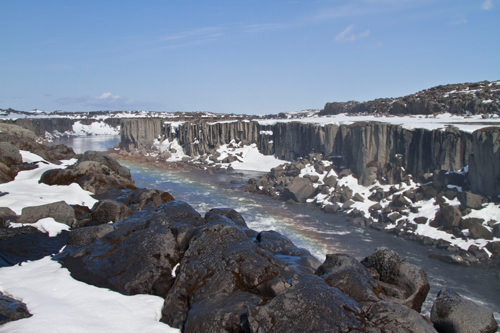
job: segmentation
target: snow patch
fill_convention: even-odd
[[[44,233],[48,233],[48,237],[54,237],[61,233],[62,231],[71,229],[68,225],[62,223],[56,222],[53,218],[49,217],[47,218],[41,219],[34,223],[11,223],[8,227],[16,228],[26,226],[30,226],[35,228]]]
[[[26,262],[15,266],[0,268],[0,290],[21,300],[26,303],[32,317],[7,323],[0,327],[0,332],[31,332],[35,333],[52,332],[177,332],[180,331],[160,322],[163,300],[160,296],[142,295],[126,296],[108,289],[95,287],[73,279],[68,271],[48,256],[37,261]]]

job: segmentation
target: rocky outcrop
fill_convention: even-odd
[[[135,189],[134,183],[127,168],[123,167],[114,159],[101,153],[95,152],[87,152],[81,157],[77,163],[65,169],[54,169],[44,172],[40,178],[40,182],[50,185],[68,185],[72,183],[78,183],[84,189],[94,193],[99,194],[115,189]]]
[[[361,263],[366,267],[371,270],[374,275],[379,281],[384,292],[393,299],[419,312],[430,288],[426,274],[423,270],[416,266],[407,262],[395,252],[386,248],[379,248],[376,252],[364,259]]]
[[[439,292],[431,310],[431,319],[436,329],[440,332],[455,332],[459,333],[472,332],[477,332],[492,333],[497,331],[498,327],[497,323],[494,318],[492,312],[469,300],[465,299],[450,289],[442,289]]]
[[[157,210],[137,212],[118,223],[88,227],[71,231],[67,247],[58,257],[75,278],[127,294],[151,293],[165,298],[162,321],[188,332],[215,331],[333,331],[357,330],[361,331],[380,330],[391,331],[410,330],[422,332],[434,332],[433,327],[414,310],[386,299],[382,290],[364,267],[353,259],[333,261],[331,254],[322,266],[308,251],[298,248],[285,237],[275,232],[256,232],[248,228],[243,218],[234,210],[225,208],[211,209],[203,218],[187,204],[177,201],[171,201],[160,206]]]
[[[369,113],[403,115],[410,114],[421,114],[426,115],[447,112],[454,114],[463,114],[467,112],[474,114],[497,113],[500,111],[500,93],[498,90],[499,81],[493,82],[483,81],[479,82],[458,84],[441,85],[406,96],[397,98],[381,98],[365,102],[355,102],[357,101],[327,103],[324,108],[320,113],[322,115],[332,115],[342,113]]]

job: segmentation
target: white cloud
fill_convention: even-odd
[[[104,92],[97,98],[100,100],[116,100],[121,98],[120,96],[116,95],[114,95],[110,92]]]
[[[362,38],[368,37],[371,33],[369,29],[366,30],[358,33],[357,34],[354,30],[354,25],[351,24],[342,31],[335,36],[335,41],[339,42],[343,42],[348,41],[352,42]]]
[[[493,7],[493,0],[486,0],[482,3],[481,8],[484,10],[491,10]]]

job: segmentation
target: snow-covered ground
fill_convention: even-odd
[[[24,151],[20,151],[24,162],[35,163],[39,166],[36,169],[19,172],[13,181],[6,183],[0,185],[0,191],[9,193],[0,197],[0,207],[8,207],[13,210],[17,215],[21,214],[23,208],[29,206],[36,206],[56,202],[62,200],[69,204],[83,205],[90,208],[98,201],[91,196],[91,193],[82,189],[77,183],[73,183],[67,186],[49,185],[38,182],[42,174],[46,171],[52,169],[64,168],[76,162],[76,159],[69,160],[65,161],[60,165],[53,164],[46,161],[41,157],[30,152]]]
[[[280,160],[272,155],[265,155],[259,152],[256,144],[247,145],[235,144],[233,141],[232,143],[220,146],[217,151],[220,155],[217,159],[222,167],[231,167],[236,170],[245,170],[267,172],[281,164],[286,163],[288,161]],[[221,161],[230,156],[234,156],[236,160],[229,163],[224,163]]]
[[[300,118],[280,119],[258,119],[257,121],[262,125],[273,125],[277,123],[300,122],[316,124],[324,126],[328,124],[347,125],[357,122],[375,121],[400,125],[408,129],[423,128],[431,130],[443,128],[447,126],[452,125],[466,132],[472,132],[478,129],[489,126],[500,126],[500,116],[484,118],[480,115],[462,116],[445,113],[430,116],[422,115],[401,116],[359,115],[342,114],[327,116],[316,116]]]
[[[95,287],[73,279],[68,271],[50,257],[46,257],[36,261],[26,262],[15,266],[0,268],[0,290],[5,293],[25,303],[32,317],[11,322],[0,326],[0,332],[32,332],[36,333],[51,332],[177,332],[180,331],[160,322],[163,299],[157,296],[147,295],[126,296],[108,289]]]
[[[37,261],[27,262],[14,266],[0,268],[0,291],[26,303],[32,317],[11,322],[0,326],[0,332],[162,332],[176,332],[180,331],[159,322],[163,301],[161,297],[145,295],[126,296],[110,290],[89,285],[73,279],[68,271],[48,256]],[[89,195],[93,194],[84,190],[76,183],[66,186],[39,184],[38,181],[42,173],[50,169],[63,168],[74,163],[75,159],[65,161],[60,165],[51,164],[39,156],[28,151],[21,151],[23,161],[37,164],[39,168],[20,172],[12,182],[0,184],[0,191],[9,193],[0,197],[0,207],[9,207],[17,214],[21,214],[22,208],[55,202],[62,200],[69,204],[78,204],[92,207],[96,200]],[[52,237],[69,227],[50,218],[44,218],[30,225]],[[20,227],[24,224],[11,223],[10,227]]]

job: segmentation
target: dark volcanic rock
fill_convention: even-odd
[[[384,292],[389,296],[393,297],[394,300],[419,312],[430,288],[426,274],[423,270],[416,266],[407,262],[403,259],[395,252],[386,248],[379,248],[376,252],[364,259],[361,263],[369,269],[374,269],[379,277]]]
[[[117,160],[103,153],[94,151],[87,151],[78,159],[78,163],[86,161],[94,161],[105,165],[120,176],[125,178],[129,178],[131,177],[129,169],[119,164]]]
[[[213,220],[218,220],[220,216],[224,216],[228,218],[238,226],[245,228],[248,228],[247,224],[243,218],[238,212],[233,209],[229,208],[215,208],[208,211],[205,215],[205,219],[208,223],[209,222]]]
[[[75,212],[71,206],[64,201],[59,201],[48,204],[37,206],[24,207],[20,215],[18,223],[34,223],[39,220],[47,217],[51,217],[59,223],[63,223],[71,227],[75,225],[76,221]]]
[[[491,312],[471,301],[465,299],[450,289],[442,289],[438,294],[431,311],[431,319],[436,329],[440,332],[496,332],[498,326]]]
[[[8,322],[30,317],[33,316],[29,312],[25,304],[22,302],[11,297],[7,296],[0,291],[0,325],[4,324]]]
[[[493,235],[491,231],[490,231],[485,227],[481,224],[477,223],[470,225],[469,229],[471,236],[476,239],[482,238],[484,239],[491,240],[493,239]]]
[[[327,254],[325,261],[317,270],[316,274],[324,278],[327,284],[331,286],[339,289],[354,299],[359,302],[375,302],[382,299],[383,291],[379,285],[369,273],[365,267],[354,258],[344,254]]]
[[[285,194],[294,200],[298,202],[304,202],[314,193],[315,189],[312,184],[312,183],[309,179],[300,177],[296,177],[286,189]]]
[[[0,228],[0,267],[14,265],[27,260],[37,260],[49,255],[59,252],[62,247],[66,244],[67,236],[68,232],[63,232],[55,237],[50,237],[45,233],[43,233],[32,227],[21,227],[17,228]]]
[[[139,210],[143,209],[148,206],[154,209],[156,209],[164,203],[169,202],[175,200],[171,194],[167,192],[157,190],[143,189],[136,189],[131,192],[123,202],[133,210]]]
[[[369,322],[369,326],[380,329],[382,326],[383,328],[380,332],[417,332],[421,333],[428,332],[436,332],[432,325],[417,312],[407,307],[397,303],[386,300],[380,302],[364,304],[363,309],[366,313],[366,317]]]
[[[462,216],[460,210],[456,207],[445,204],[441,204],[439,210],[436,214],[435,218],[431,225],[435,227],[443,227],[448,228],[459,227]]]
[[[483,196],[467,191],[466,191],[458,193],[458,197],[461,203],[461,208],[464,209],[468,208],[475,209],[480,209],[482,208],[482,204],[486,202],[487,200]]]
[[[90,214],[91,222],[89,223],[94,225],[120,221],[126,217],[131,214],[131,210],[124,204],[114,200],[102,200],[97,203]]]
[[[122,169],[117,170],[99,162],[86,160],[78,163],[65,169],[57,169],[49,170],[43,173],[40,179],[40,182],[50,185],[68,185],[75,182],[79,184],[84,189],[97,194],[103,193],[115,189],[120,189],[124,188],[129,189],[135,189],[134,183],[130,176],[121,176],[125,173]]]
[[[136,216],[133,215],[116,225],[114,230],[109,232],[105,231],[105,236],[86,246],[69,246],[64,250],[62,261],[75,278],[127,294],[150,293],[164,296],[172,284],[172,269],[179,260],[196,226],[204,223],[198,213],[185,203],[173,201],[160,206],[159,211],[146,218],[140,214]],[[101,233],[101,229],[90,229]]]
[[[43,218],[52,217],[56,222],[63,223],[71,227],[75,225],[76,221],[74,209],[64,201],[60,201],[52,203],[38,206],[32,206],[23,208],[21,215],[18,221],[20,223],[33,223]]]

